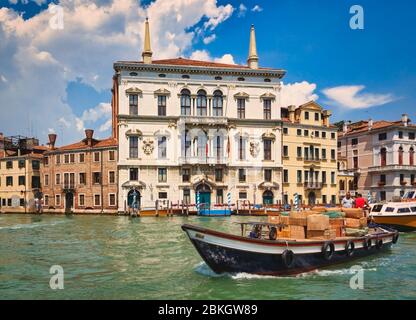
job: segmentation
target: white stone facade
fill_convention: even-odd
[[[252,203],[272,202],[277,204],[282,198],[282,184],[280,96],[280,84],[285,71],[266,69],[250,69],[244,66],[214,65],[207,66],[183,59],[153,61],[150,65],[139,62],[118,62],[114,64],[116,89],[114,105],[119,147],[119,193],[118,210],[125,213],[130,203],[128,195],[135,188],[140,194],[140,208],[153,207],[158,199],[171,201],[174,205],[184,202],[195,204],[196,189],[208,194],[210,205],[227,203],[227,194],[231,193],[231,201],[234,205],[238,199],[248,200]],[[130,110],[130,99],[135,104],[135,98],[130,95],[137,96],[137,115]],[[166,99],[166,112],[159,111],[159,103],[163,104]],[[238,113],[238,105],[245,103],[243,120],[242,112]],[[137,153],[135,142],[137,138]]]

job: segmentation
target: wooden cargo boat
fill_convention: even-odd
[[[284,276],[299,274],[335,264],[346,262],[356,258],[365,257],[389,249],[392,243],[396,243],[399,235],[397,231],[379,226],[371,227],[367,235],[359,237],[344,237],[333,240],[298,240],[286,238],[276,238],[278,228],[282,228],[282,224],[266,223],[253,223],[241,223],[241,235],[235,235],[186,224],[181,227],[186,233],[201,257],[212,270],[217,273],[247,273],[263,275]],[[249,237],[245,232],[247,225],[260,232],[254,235],[252,230]]]

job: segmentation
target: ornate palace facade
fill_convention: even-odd
[[[118,212],[126,212],[133,202],[133,189],[139,193],[140,208],[155,207],[155,201],[168,199],[174,203],[195,204],[196,192],[200,194],[201,202],[212,205],[227,203],[228,193],[233,203],[241,199],[253,203],[277,203],[282,200],[281,119],[279,100],[281,81],[286,72],[278,69],[259,68],[256,47],[254,27],[251,28],[248,65],[237,65],[182,59],[152,60],[149,25],[146,21],[143,61],[119,61],[114,63],[113,94],[113,135],[118,140],[119,148],[118,170],[119,176]]]

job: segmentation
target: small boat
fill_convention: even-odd
[[[382,224],[393,228],[399,231],[407,232],[408,231],[416,231],[416,202],[390,202],[383,204],[372,204],[369,216],[375,223]]]
[[[207,265],[216,273],[246,273],[262,275],[283,276],[295,275],[335,264],[346,262],[356,258],[365,257],[389,249],[392,243],[397,243],[399,235],[397,231],[380,226],[370,226],[368,235],[357,237],[347,237],[337,238],[332,241],[328,240],[302,239],[303,240],[276,238],[277,229],[282,227],[282,224],[249,222],[241,224],[241,235],[229,234],[197,226],[185,224],[182,227],[198,252]],[[246,232],[247,226],[253,230],[247,236]]]
[[[215,209],[207,208],[203,208],[205,209],[201,209],[198,211],[198,215],[203,216],[231,216],[232,211],[228,208],[213,208]]]

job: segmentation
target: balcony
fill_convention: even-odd
[[[212,165],[221,164],[227,164],[227,159],[226,157],[222,157],[212,156],[214,157],[207,156],[209,157],[201,156],[195,156],[193,157],[189,156],[187,157],[179,157],[178,162],[179,160],[179,165],[183,165],[187,164],[191,165],[196,164],[208,164]]]
[[[323,183],[321,182],[305,182],[304,184],[304,188],[308,190],[319,190],[323,188]]]
[[[354,190],[347,191],[345,190],[340,190],[339,192],[339,196],[342,197],[346,196],[347,192],[348,192],[352,195],[350,196],[354,196],[356,195],[356,191]]]
[[[368,170],[369,173],[376,173],[394,171],[416,171],[416,166],[404,165],[388,165],[384,166],[377,166],[369,167]]]
[[[197,126],[200,125],[215,125],[226,126],[228,122],[228,121],[226,117],[206,116],[194,116],[188,115],[190,116],[183,116],[183,115],[179,117],[178,125],[182,125],[189,124]]]

